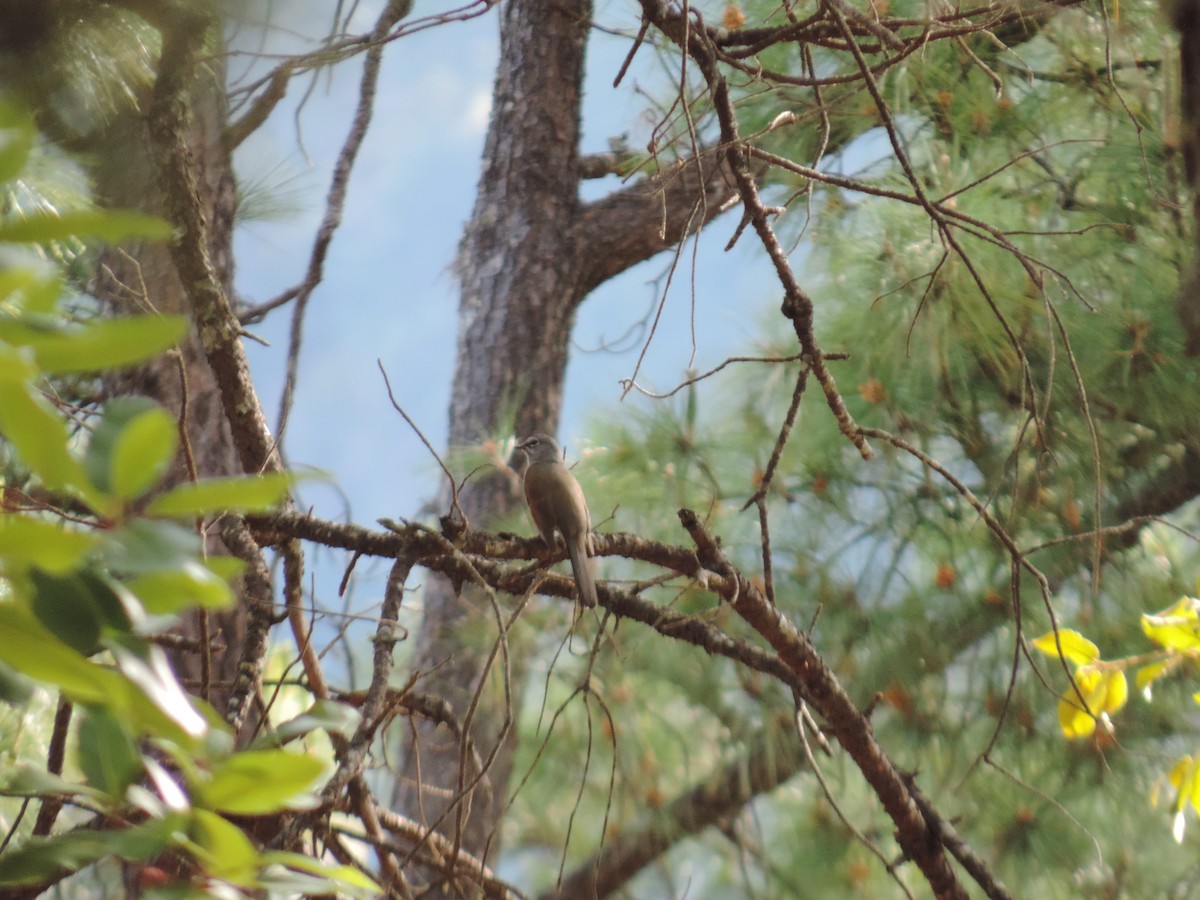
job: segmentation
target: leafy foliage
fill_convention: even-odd
[[[807,161],[830,179],[774,169],[775,201],[790,205],[779,224],[814,244],[802,257],[823,346],[851,356],[831,364],[855,421],[897,436],[939,463],[999,523],[1053,590],[1049,596],[1031,571],[1019,571],[966,494],[909,452],[876,442],[879,459],[865,466],[809,387],[767,498],[772,573],[779,606],[798,624],[813,622],[812,640],[866,705],[875,696],[874,728],[901,765],[920,772],[936,805],[959,813],[956,824],[1019,896],[1062,896],[1073,868],[1088,890],[1154,894],[1185,878],[1190,859],[1164,841],[1172,824],[1144,801],[1164,769],[1146,761],[1191,741],[1194,725],[1174,701],[1177,685],[1155,706],[1128,704],[1127,672],[1138,669],[1137,686],[1189,668],[1167,648],[1146,657],[1133,616],[1181,593],[1200,563],[1196,545],[1165,525],[1133,527],[1197,442],[1196,366],[1183,355],[1174,297],[1191,242],[1169,123],[1174,84],[1153,6],[1123,7],[1118,39],[1106,43],[1104,21],[1084,11],[1062,11],[1008,53],[987,40],[932,44],[880,81],[901,139],[925,191],[956,212],[957,253],[920,203],[897,200],[912,184],[893,159],[874,104],[834,87],[823,97],[836,159]],[[670,536],[660,511],[685,505],[702,510],[732,558],[750,572],[766,563],[759,521],[743,506],[758,486],[802,368],[747,363],[723,390],[703,381],[650,416],[597,416],[597,447],[580,471],[590,496],[620,496],[619,529]],[[647,678],[656,708],[669,710],[658,727],[618,729],[622,758],[670,757],[662,771],[691,773],[654,784],[653,796],[672,798],[701,772],[718,768],[791,698],[694,670],[685,652],[624,646],[610,692],[622,695]],[[755,804],[756,847],[778,844],[781,822],[794,830],[787,847],[822,846],[831,831],[873,820],[870,801],[841,769],[829,765],[824,776],[841,812],[813,792],[782,791]],[[833,895],[892,892],[868,854],[843,832],[836,867],[772,856],[763,882]],[[666,584],[657,599],[739,633],[736,622],[681,585]],[[739,107],[746,135],[779,115],[779,92],[750,93]],[[761,137],[761,145],[803,161],[807,137],[783,129]],[[756,355],[782,359],[796,346],[771,318]],[[1169,774],[1180,810],[1196,792],[1192,754]],[[1159,621],[1183,642],[1190,626],[1175,606]],[[1196,521],[1190,506],[1171,519],[1186,529]],[[599,795],[608,789],[603,771],[590,784]],[[803,95],[787,99],[803,120]],[[1064,732],[1077,740],[1065,748],[1052,737]],[[629,824],[620,803],[609,820]],[[683,743],[682,760],[662,748]],[[1061,627],[1076,622],[1090,639]]]
[[[1158,647],[1157,651],[1102,661],[1099,649],[1077,631],[1064,629],[1044,635],[1032,644],[1046,654],[1064,659],[1076,666],[1071,683],[1059,702],[1059,721],[1064,735],[1070,739],[1091,738],[1100,722],[1111,736],[1117,730],[1111,716],[1124,708],[1128,691],[1125,670],[1136,668],[1135,682],[1147,702],[1152,700],[1154,683],[1169,675],[1193,671],[1200,651],[1200,600],[1185,595],[1162,612],[1141,615],[1141,631]],[[1188,806],[1200,813],[1200,765],[1192,754],[1185,754],[1179,758],[1154,786],[1150,794],[1152,804],[1157,805],[1164,781],[1174,789],[1172,832],[1177,842],[1182,842],[1185,829],[1184,812]],[[1200,691],[1192,694],[1191,701],[1200,703]]]
[[[154,638],[185,610],[197,605],[220,609],[234,600],[228,581],[237,571],[205,561],[196,531],[179,523],[229,509],[267,509],[286,497],[290,479],[250,477],[188,484],[163,492],[158,487],[178,448],[178,425],[161,407],[146,399],[114,398],[95,420],[79,424],[51,388],[50,376],[99,372],[140,362],[173,347],[188,326],[182,317],[148,315],[79,321],[63,312],[61,274],[15,252],[0,271],[0,436],[23,480],[6,484],[0,529],[0,669],[7,702],[21,702],[34,689],[56,690],[77,709],[72,745],[77,777],[60,776],[25,764],[4,773],[4,794],[58,803],[69,801],[108,825],[27,838],[0,856],[0,886],[40,885],[112,856],[149,868],[171,858],[198,889],[251,889],[273,884],[311,892],[371,893],[375,884],[355,869],[324,865],[292,854],[260,852],[230,816],[256,816],[311,804],[330,762],[276,745],[236,752],[229,731],[213,708],[184,692]],[[168,234],[162,222],[133,214],[90,211],[21,218],[16,211],[0,218],[0,249],[19,251],[26,242],[66,242],[86,236],[160,238]],[[0,174],[17,179],[36,139],[27,117],[0,106]],[[336,720],[316,710],[283,732],[295,739],[311,730],[354,727],[345,717]]]

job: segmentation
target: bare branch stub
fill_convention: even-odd
[[[225,717],[236,733],[240,732],[247,719],[251,705],[261,685],[263,667],[268,648],[269,631],[273,621],[273,606],[270,576],[261,549],[240,516],[229,514],[219,522],[222,540],[233,555],[244,562],[246,567],[243,577],[243,593],[247,608],[246,629],[234,684],[228,696]]]

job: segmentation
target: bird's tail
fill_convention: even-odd
[[[584,535],[580,541],[568,541],[568,553],[577,587],[578,600],[585,607],[595,607],[598,602],[593,569],[593,562],[589,553],[590,536]]]

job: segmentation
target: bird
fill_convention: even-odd
[[[585,496],[578,482],[562,460],[562,451],[553,436],[545,433],[535,433],[519,442],[515,447],[526,455],[528,462],[523,475],[524,494],[530,513],[544,541],[552,548],[557,546],[556,533],[561,534],[566,546],[576,583],[579,602],[586,607],[597,606],[597,594],[590,561],[592,550],[590,518]]]

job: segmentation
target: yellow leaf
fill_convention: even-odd
[[[1181,812],[1193,798],[1197,790],[1197,779],[1200,774],[1200,768],[1195,760],[1190,760],[1189,764],[1184,769],[1178,787],[1178,793],[1174,805],[1175,812]]]
[[[1104,673],[1102,681],[1103,694],[1102,711],[1111,715],[1122,709],[1128,700],[1128,684],[1124,672],[1119,670],[1114,670]]]
[[[1076,665],[1086,665],[1094,662],[1100,658],[1100,652],[1097,646],[1077,631],[1070,629],[1060,629],[1056,632],[1049,632],[1033,641],[1033,646],[1040,651],[1052,657],[1060,657]]]
[[[1142,667],[1137,671],[1135,678],[1136,685],[1147,701],[1151,701],[1151,686],[1154,681],[1166,674],[1169,664],[1165,661],[1158,661]]]
[[[1086,739],[1095,732],[1095,717],[1080,706],[1078,699],[1072,691],[1071,694],[1060,699],[1058,706],[1058,716],[1061,729],[1067,739],[1072,740]]]
[[[1078,668],[1074,676],[1075,685],[1066,690],[1059,701],[1058,714],[1061,729],[1066,737],[1073,740],[1091,737],[1095,733],[1097,716],[1108,716],[1120,710],[1126,704],[1128,697],[1128,684],[1124,673],[1118,670],[1102,670],[1088,665]]]
[[[1181,796],[1180,801],[1186,800],[1192,807],[1195,811],[1200,812],[1200,765],[1194,769],[1192,778],[1189,784],[1190,789],[1185,798]],[[1183,804],[1181,801],[1179,805],[1182,809]]]
[[[1157,614],[1142,614],[1141,621],[1143,631],[1149,638],[1165,648],[1180,650],[1200,650],[1200,600],[1184,596],[1170,607]]]
[[[1168,773],[1167,777],[1172,786],[1178,789],[1187,771],[1193,764],[1193,758],[1189,755],[1185,755],[1175,762],[1171,769]]]
[[[1100,671],[1090,666],[1085,666],[1076,671],[1074,678],[1075,684],[1067,689],[1060,699],[1058,706],[1058,715],[1061,729],[1066,737],[1073,740],[1088,738],[1095,732],[1096,718],[1103,696],[1097,696],[1097,690],[1102,678]]]

